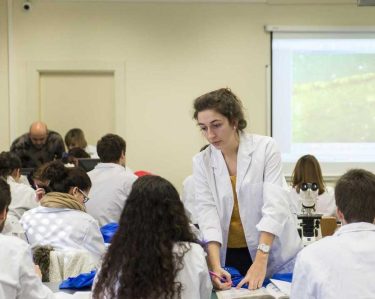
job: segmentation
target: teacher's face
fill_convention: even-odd
[[[230,124],[228,119],[223,115],[219,113],[214,110],[209,109],[199,112],[197,116],[197,121],[202,133],[210,144],[211,144],[216,148],[222,150],[233,145],[236,141],[237,136],[237,132],[234,124]]]

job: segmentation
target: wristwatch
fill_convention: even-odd
[[[269,254],[270,250],[270,246],[264,243],[262,243],[258,245],[257,250],[258,250],[265,254]]]

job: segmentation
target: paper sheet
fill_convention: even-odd
[[[275,279],[270,279],[271,282],[277,286],[280,290],[282,292],[288,296],[290,296],[291,290],[291,283],[289,282],[279,280]]]
[[[245,299],[249,298],[260,299],[273,298],[268,293],[265,288],[261,288],[256,290],[250,290],[241,288],[241,289],[232,288],[224,291],[220,291],[216,292],[217,297],[220,299]]]

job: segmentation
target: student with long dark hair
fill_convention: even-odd
[[[189,221],[185,213],[183,205],[176,190],[170,182],[158,176],[142,176],[134,183],[120,219],[120,226],[105,257],[93,291],[93,298],[111,298],[152,299],[157,298],[170,299],[174,298],[197,299],[210,299],[212,289],[203,249],[197,242],[196,238],[189,228]]]

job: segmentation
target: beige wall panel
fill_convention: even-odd
[[[40,119],[44,121],[48,124],[49,128],[58,132],[64,137],[66,133],[69,129],[77,127],[82,129],[85,133],[86,138],[89,144],[95,144],[100,137],[106,133],[114,131],[114,113],[115,109],[114,98],[114,76],[110,73],[91,73],[87,72],[81,73],[75,73],[63,72],[61,73],[42,73],[40,77]]]

